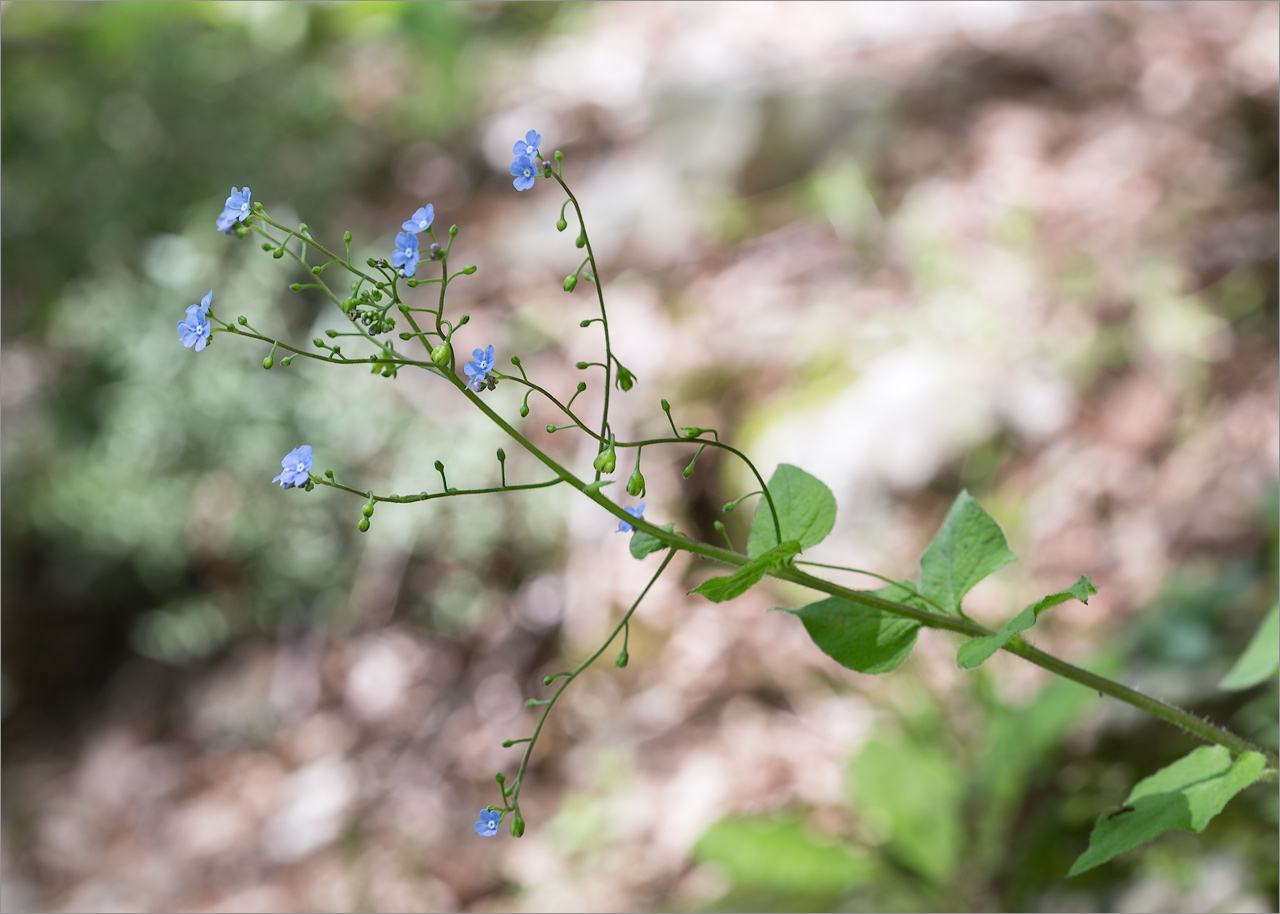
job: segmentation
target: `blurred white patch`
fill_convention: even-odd
[[[339,834],[345,815],[356,797],[357,781],[353,765],[336,758],[328,758],[308,765],[291,774],[284,784],[283,792],[286,798],[282,809],[266,823],[262,838],[263,850],[271,860],[283,862],[297,860],[332,841]]]
[[[412,659],[398,639],[377,638],[357,646],[357,655],[348,672],[344,690],[345,700],[357,715],[367,720],[377,720],[387,717],[399,707],[411,683],[412,675]]]
[[[188,304],[196,304],[207,289],[196,291],[185,287],[191,286],[197,278],[210,272],[209,259],[186,237],[175,235],[159,235],[149,241],[143,255],[143,268],[148,278],[159,284],[177,288],[182,286],[189,295],[194,296],[191,301],[174,308],[175,322],[182,317],[183,311]]]

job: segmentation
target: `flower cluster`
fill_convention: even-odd
[[[468,377],[467,386],[472,390],[478,392],[487,384],[492,390],[494,383],[494,379],[487,377],[494,366],[495,358],[494,347],[490,345],[484,350],[478,348],[473,351],[473,361],[467,362],[464,366],[464,370]]]
[[[180,339],[186,349],[194,347],[196,352],[202,351],[210,339],[212,328],[207,316],[211,303],[213,293],[211,289],[201,300],[199,304],[191,304],[186,310],[186,318],[176,323]]]
[[[515,158],[510,166],[510,174],[514,176],[513,185],[517,191],[523,191],[533,187],[537,176],[541,169],[538,161],[540,157],[539,148],[542,136],[534,130],[528,130],[524,139],[516,142],[513,147]]]
[[[400,271],[401,275],[411,279],[415,274],[417,265],[420,259],[419,245],[417,234],[429,230],[434,220],[434,206],[428,203],[414,212],[412,216],[402,224],[402,231],[396,235],[396,249],[392,256],[392,265]],[[433,243],[431,247],[431,259],[436,259],[440,246]]]
[[[215,224],[217,229],[227,234],[231,233],[237,223],[242,223],[249,218],[251,211],[250,206],[251,192],[248,186],[238,189],[232,185],[231,192],[225,203],[223,211],[217,218]]]

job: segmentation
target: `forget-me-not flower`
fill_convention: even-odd
[[[473,361],[467,362],[464,366],[464,371],[469,378],[467,385],[474,391],[479,392],[484,385],[488,374],[494,366],[495,360],[494,347],[490,344],[485,350],[478,349],[473,350]]]
[[[520,155],[510,164],[510,174],[514,176],[513,184],[517,191],[522,191],[533,187],[540,168],[535,160],[526,155]]]
[[[629,514],[634,518],[638,519],[642,518],[645,507],[645,502],[641,502],[637,507],[624,507],[624,511]],[[635,529],[632,524],[626,521],[619,521],[618,532],[624,533],[631,532]]]
[[[291,486],[300,487],[305,486],[309,479],[309,472],[314,464],[312,449],[311,445],[304,445],[293,450],[281,460],[282,472],[270,481],[280,483],[281,489]]]
[[[191,304],[186,310],[186,318],[176,324],[181,341],[185,347],[190,348],[194,347],[197,352],[202,351],[209,340],[212,329],[211,324],[206,316],[212,301],[212,289],[201,300],[200,304]]]
[[[216,226],[219,230],[229,234],[237,222],[243,222],[248,219],[251,213],[250,204],[251,192],[248,186],[238,189],[232,186],[230,195],[225,202],[223,211],[216,220]]]
[[[392,256],[392,266],[401,269],[402,275],[409,277],[414,277],[419,256],[418,241],[415,233],[404,231],[397,234],[396,241],[396,250]]]
[[[499,811],[490,809],[484,809],[479,812],[478,821],[474,823],[473,827],[477,835],[484,837],[490,837],[495,835],[502,818],[502,814]]]
[[[402,224],[403,231],[417,234],[427,230],[432,224],[434,217],[434,208],[432,204],[428,204],[418,209],[407,221]]]
[[[513,147],[513,154],[518,157],[524,156],[534,160],[539,152],[541,137],[535,130],[529,130],[526,134],[524,139],[516,142]]]

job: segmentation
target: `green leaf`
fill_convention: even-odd
[[[1073,864],[1067,876],[1078,875],[1173,828],[1201,832],[1235,795],[1258,779],[1265,766],[1264,756],[1256,752],[1243,752],[1233,763],[1230,752],[1223,746],[1203,746],[1141,781],[1135,786],[1122,806],[1100,817],[1090,838],[1089,848]]]
[[[833,895],[872,878],[874,867],[868,859],[854,856],[842,845],[821,842],[800,822],[793,819],[775,820],[759,817],[733,817],[716,822],[697,841],[693,852],[697,861],[716,863],[723,867],[735,885],[745,888],[805,895]]]
[[[1237,690],[1250,688],[1277,674],[1280,669],[1280,605],[1276,605],[1266,616],[1246,649],[1219,684],[1220,689]]]
[[[940,529],[921,558],[921,591],[951,612],[959,614],[962,597],[980,580],[1017,558],[1008,548],[1005,538],[997,523],[963,490],[957,497]]]
[[[821,650],[845,667],[867,674],[891,672],[903,663],[915,645],[919,622],[837,597],[831,597],[796,610],[782,609],[799,617],[811,638]],[[886,599],[925,606],[908,582],[868,592]]]
[[[654,552],[669,548],[662,541],[652,535],[637,529],[633,532],[630,542],[630,551],[634,558],[642,559]],[[671,533],[674,529],[674,523],[662,526],[660,529]]]
[[[958,665],[964,669],[974,669],[1006,644],[1016,635],[1030,628],[1036,621],[1040,613],[1047,609],[1073,599],[1087,604],[1088,597],[1097,593],[1097,588],[1088,576],[1083,575],[1071,588],[1045,597],[1038,602],[1027,607],[1003,627],[996,635],[976,637],[960,646],[957,656]]]
[[[964,791],[964,775],[956,761],[943,747],[911,741],[877,739],[868,743],[850,765],[850,787],[854,808],[872,829],[884,836],[886,847],[896,858],[932,881],[942,883],[948,882],[958,866],[963,842],[961,820]]]
[[[723,602],[741,595],[761,580],[769,570],[783,565],[793,556],[800,552],[800,543],[793,541],[789,541],[771,549],[759,557],[752,560],[740,567],[732,575],[710,578],[688,593],[699,594],[716,603]]]
[[[817,478],[790,464],[780,464],[767,485],[776,509],[783,542],[795,539],[804,550],[820,542],[831,532],[834,525],[837,505],[831,490]],[[753,557],[763,554],[779,543],[767,499],[762,497],[758,502],[749,535],[747,553]]]

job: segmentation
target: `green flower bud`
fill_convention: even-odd
[[[556,430],[556,426],[552,424],[548,424],[546,427],[546,431],[549,433],[554,433]]]
[[[469,323],[469,315],[465,314],[460,317],[457,325],[459,328]]]
[[[628,494],[634,497],[642,496],[645,492],[645,480],[638,466],[628,480],[626,487]]]
[[[692,439],[697,437],[706,430],[698,427],[683,427],[682,432],[683,436],[688,439]]]
[[[311,272],[315,275],[320,275],[323,271],[324,267],[322,266],[319,265],[312,267]]]
[[[370,257],[371,258],[367,258],[366,264],[370,267],[375,267],[376,263],[374,258]]]
[[[262,242],[262,250],[269,251],[273,250],[273,245],[268,242]]]
[[[324,348],[326,344],[324,343],[323,339],[318,337],[313,339],[313,343],[316,347],[320,348]]]
[[[519,411],[520,417],[524,418],[528,416],[530,411],[528,405],[522,405]]]
[[[397,335],[401,340],[406,341],[412,338],[412,334],[408,332],[402,332]]]
[[[473,265],[468,265],[461,270],[461,274],[470,275],[474,274],[477,270],[477,266]]]
[[[563,283],[563,289],[567,292],[572,292],[575,288],[578,281],[578,273],[567,275]]]
[[[503,448],[497,448],[497,458],[500,462],[504,462],[506,458],[505,452]]]
[[[362,513],[365,518],[369,518],[373,515],[375,508],[374,504],[371,502],[365,504],[362,508]]]
[[[442,342],[431,350],[430,357],[433,363],[439,366],[443,366],[447,365],[451,356],[451,348],[449,342]]]
[[[635,376],[626,368],[619,365],[615,383],[623,392],[628,391],[634,386],[635,380]]]
[[[586,242],[586,238],[585,233],[580,233],[575,242],[576,247],[581,248],[585,246]]]
[[[567,227],[567,222],[562,216],[556,223],[557,230],[563,232]]]
[[[272,255],[274,259],[280,259],[284,256],[285,250],[283,245],[274,251]]]
[[[264,359],[262,364],[264,369],[269,370],[273,367],[274,363],[273,357],[269,356]]]
[[[450,237],[455,237],[459,231],[458,226],[455,224],[450,226],[449,233]]]
[[[247,316],[241,315],[237,317],[237,321],[240,325],[247,326]]]
[[[604,474],[609,474],[613,472],[616,466],[616,455],[611,443],[605,450],[601,451],[593,463],[593,467],[598,471]]]
[[[670,412],[670,407],[669,402],[664,398],[660,402],[660,406],[664,412]]]
[[[350,244],[352,238],[352,233],[349,231],[345,231],[343,237],[344,243]]]
[[[289,287],[291,291],[298,292],[302,290],[302,285],[299,283],[292,283]]]
[[[522,837],[525,832],[526,823],[522,816],[518,812],[514,813],[511,828],[511,834],[517,838]]]
[[[585,361],[580,361],[576,363],[576,368],[579,370],[584,370],[589,367],[588,363]]]
[[[507,739],[502,742],[502,748],[509,748],[514,745],[513,740]]]
[[[501,773],[497,773],[495,777],[496,780],[499,785],[503,785],[505,782],[505,776]]]
[[[434,467],[438,472],[443,471],[444,467],[443,462],[437,459],[434,463]]]
[[[616,668],[623,668],[627,667],[629,660],[629,653],[624,649],[617,656],[615,663]]]
[[[367,518],[363,518],[358,522],[358,527],[359,531],[363,533],[368,531],[370,527],[370,522]]]
[[[683,472],[683,477],[687,479],[691,476],[694,470],[694,464],[691,464],[686,467]]]

